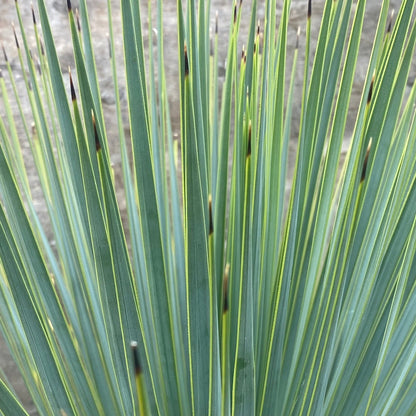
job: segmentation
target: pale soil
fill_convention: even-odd
[[[112,116],[114,112],[111,77],[108,60],[106,0],[92,0],[88,2],[92,33],[97,55],[97,66],[101,82],[103,103],[107,118],[109,136],[113,145],[117,145],[117,127]],[[165,56],[168,75],[168,91],[172,105],[174,133],[178,133],[178,104],[177,59],[176,0],[164,1],[165,38]],[[46,0],[53,30],[61,59],[64,76],[64,81],[68,81],[68,66],[74,67],[69,41],[69,27],[67,19],[66,2],[62,0]],[[371,49],[371,39],[376,27],[381,0],[368,0],[368,9],[365,25],[365,35],[360,54],[356,80],[354,84],[351,114],[351,120],[359,102],[364,78]],[[0,39],[4,44],[10,61],[15,70],[19,85],[22,86],[18,60],[11,25],[11,21],[18,25],[13,2],[9,0],[0,0]],[[0,338],[0,367],[12,383],[27,409],[34,412],[32,404],[4,341]],[[296,32],[299,25],[301,27],[300,52],[304,44],[307,0],[293,0],[290,20],[289,47],[293,50],[296,40]],[[226,42],[232,2],[228,0],[214,0],[212,4],[212,26],[215,20],[215,10],[219,10],[219,23],[220,37],[221,61],[224,61],[226,53]],[[313,1],[312,29],[314,39],[318,34],[320,16],[322,12],[324,0]],[[32,22],[30,4],[26,1],[20,1],[20,6],[28,32],[31,33]],[[43,204],[39,185],[34,181],[34,194],[39,196],[38,208],[41,217],[46,215],[46,209]],[[302,58],[298,65],[296,88],[301,92],[303,67]],[[300,106],[295,103],[293,117],[293,132],[296,137]],[[249,19],[250,1],[243,1],[243,21]],[[120,180],[119,170],[120,158],[115,154],[112,160],[115,166],[116,179]],[[113,1],[113,14],[116,24],[119,22],[119,10],[117,1]],[[295,141],[291,145],[289,168],[293,170]],[[117,39],[119,58],[121,63],[121,35]],[[0,58],[0,64],[7,82],[7,77],[3,58]],[[397,0],[390,3],[397,11],[401,2]],[[260,21],[264,16],[264,9],[260,5],[259,10]],[[32,165],[29,169],[30,174],[35,178],[35,171]],[[0,115],[4,117],[4,109],[0,103]],[[79,1],[73,1],[74,9]],[[29,150],[27,145],[23,145],[25,150]],[[345,136],[352,134],[350,129]],[[124,89],[120,93],[125,96]],[[32,38],[31,45],[35,48]],[[353,126],[350,121],[347,126]]]

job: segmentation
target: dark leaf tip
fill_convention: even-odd
[[[69,13],[72,9],[71,1],[69,0],[67,0],[67,7]]]
[[[13,31],[16,45],[16,46],[19,50],[20,48],[18,40],[17,35],[14,24],[12,24]]]
[[[363,165],[361,177],[360,182],[361,183],[365,180],[367,167],[370,150],[371,150],[372,139],[371,137],[367,148],[367,149]]]
[[[218,33],[218,10],[216,11],[215,24],[215,35],[219,34]]]
[[[69,70],[70,87],[71,91],[71,97],[72,101],[76,101],[76,95],[74,86],[72,78],[72,75],[70,69]]]
[[[371,102],[373,90],[374,81],[375,75],[373,75],[370,86],[367,98],[367,105]]]
[[[77,28],[78,32],[81,32],[81,25],[79,16],[79,12],[77,8],[76,11],[76,18]]]
[[[223,282],[223,313],[224,315],[227,311],[228,312],[229,307],[228,292],[228,288],[229,272],[230,266],[227,262],[227,264],[225,268]]]
[[[2,49],[4,57],[6,63],[8,62],[8,58],[3,42],[2,45]]]
[[[36,21],[35,13],[34,8],[32,3],[31,7],[32,15],[33,24],[35,25],[37,24]]]
[[[94,131],[94,135],[95,139],[96,150],[97,152],[101,150],[101,146],[97,129],[95,117],[92,109],[92,119]]]
[[[212,197],[213,196],[209,195],[209,235],[210,237],[213,233],[213,228],[214,230],[213,223],[212,206]]]
[[[189,63],[188,58],[187,47],[185,43],[184,50],[184,68],[185,76],[186,78],[189,74]]]
[[[134,365],[135,372],[136,376],[140,375],[142,371],[142,370],[139,358],[138,349],[137,347],[138,345],[136,341],[132,341],[130,344],[133,355]]]
[[[311,6],[312,1],[310,0],[308,0],[308,9],[307,16],[309,20],[311,18],[312,10],[312,4]]]
[[[41,63],[38,57],[37,56],[36,63],[37,69],[40,76],[42,75],[42,70]]]
[[[234,20],[233,18],[234,24],[237,22],[237,5],[235,2],[234,9]]]
[[[390,15],[390,17],[389,22],[387,27],[387,31],[386,31],[388,35],[391,32],[392,24],[395,11],[394,9],[393,9]]]
[[[249,121],[248,132],[248,136],[247,153],[247,157],[250,157],[251,155],[251,143],[252,127],[251,120]]]

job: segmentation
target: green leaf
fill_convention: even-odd
[[[23,408],[18,401],[16,397],[7,387],[0,378],[0,411],[2,415],[6,415],[27,416],[28,414]]]

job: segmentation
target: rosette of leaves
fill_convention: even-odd
[[[113,53],[111,60],[119,135],[118,150],[109,146],[85,0],[80,0],[78,20],[69,0],[67,4],[75,64],[69,79],[64,82],[44,0],[38,0],[34,14],[35,28],[24,27],[16,0],[20,42],[18,54],[26,90],[25,98],[16,90],[15,71],[6,60],[0,79],[3,109],[0,121],[0,326],[39,414],[46,415],[365,415],[414,415],[416,407],[416,322],[415,260],[416,238],[416,157],[415,88],[407,85],[416,42],[415,1],[403,0],[394,21],[389,21],[389,1],[382,1],[371,55],[346,159],[340,161],[360,43],[366,32],[363,23],[366,0],[325,1],[316,49],[311,53],[311,2],[305,4],[303,88],[294,89],[299,48],[288,48],[290,1],[284,1],[277,14],[276,0],[265,0],[265,20],[257,23],[257,0],[251,3],[251,15],[242,15],[241,2],[230,7],[230,27],[224,80],[218,77],[218,31],[210,30],[211,2],[177,1],[177,18],[180,112],[180,158],[173,137],[168,99],[164,63],[162,1],[149,2],[149,16],[156,16],[157,37],[150,31],[148,47],[145,43],[143,17],[138,0],[121,0],[121,10],[126,102],[120,100],[118,70]],[[288,177],[287,164],[294,96],[302,97],[293,178]],[[48,212],[47,224],[39,218],[26,168],[29,158],[35,166]],[[0,411],[6,415],[26,415],[7,380],[0,380]],[[126,218],[124,227],[110,158],[114,151],[121,155]],[[238,46],[241,20],[245,20],[249,29],[243,54]],[[111,5],[108,0],[110,51],[116,47]],[[30,120],[21,110],[23,100],[28,100],[32,114]],[[32,50],[27,35],[34,32],[37,46]],[[32,154],[22,153],[22,142],[28,143]],[[122,114],[128,111],[128,136]],[[285,194],[286,181],[291,181],[289,198]]]

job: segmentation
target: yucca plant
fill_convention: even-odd
[[[305,29],[300,31],[306,51],[302,89],[294,88],[299,48],[288,48],[290,0],[284,1],[278,13],[276,0],[265,0],[265,20],[257,22],[257,0],[252,0],[251,15],[242,15],[241,1],[230,6],[230,28],[223,83],[218,76],[218,30],[210,30],[211,2],[177,1],[177,19],[180,110],[168,106],[164,56],[162,1],[148,3],[150,20],[156,15],[157,35],[148,30],[139,0],[121,0],[126,102],[120,99],[121,78],[116,60],[111,1],[107,0],[111,59],[119,136],[118,150],[109,146],[85,0],[80,0],[79,21],[67,0],[75,66],[64,83],[44,0],[37,0],[34,30],[24,27],[17,0],[16,9],[20,25],[18,54],[27,94],[23,97],[16,86],[15,71],[7,60],[0,81],[3,107],[0,120],[0,296],[1,329],[40,415],[413,415],[416,411],[416,157],[415,86],[407,87],[416,41],[415,0],[403,0],[394,22],[389,20],[389,1],[381,1],[378,25],[345,162],[341,158],[360,41],[367,34],[363,25],[366,0],[326,1],[314,54],[311,45],[311,1],[305,3]],[[27,414],[4,379],[0,383],[0,413],[11,416]],[[287,167],[294,101],[301,104],[293,179]],[[48,219],[40,218],[26,167],[35,164],[48,212]],[[116,182],[110,159],[115,151],[121,155],[123,182]],[[180,143],[173,139],[171,117],[176,111],[180,119]],[[249,30],[241,53],[240,22],[244,19]],[[21,101],[28,100],[32,116],[26,116]],[[35,33],[36,44],[29,44],[28,33]],[[29,142],[31,156],[20,149]],[[128,130],[121,114],[128,112]],[[127,212],[119,210],[122,196]]]

